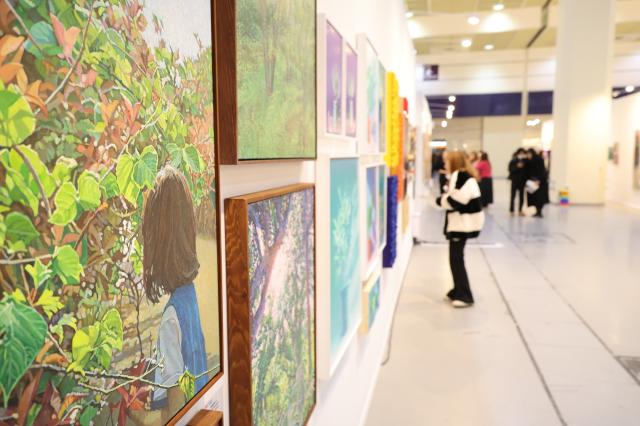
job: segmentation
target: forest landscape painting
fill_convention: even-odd
[[[348,342],[351,333],[358,325],[360,318],[360,256],[359,252],[360,242],[360,231],[358,202],[359,198],[358,166],[359,162],[357,158],[333,158],[330,163],[330,254],[331,276],[330,308],[331,318],[331,355],[334,359]]]
[[[315,250],[314,190],[310,188],[286,194],[249,204],[248,210],[249,244],[249,297],[251,340],[251,385],[253,425],[301,425],[305,423],[315,403]]]
[[[238,160],[259,160],[305,158],[316,158],[316,13],[315,0],[236,0],[236,39],[237,117],[238,126],[237,145]]]
[[[164,425],[220,371],[218,296],[216,172],[210,2],[199,0],[183,5],[158,0],[101,2],[92,0],[18,1],[0,1],[0,423],[8,425]]]

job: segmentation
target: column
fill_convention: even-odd
[[[557,64],[553,111],[555,130],[552,152],[551,177],[555,184],[555,192],[564,188],[569,189],[572,203],[585,204],[602,204],[605,199],[606,152],[611,138],[610,120],[611,110],[611,77],[614,43],[615,11],[615,0],[561,0],[558,7]]]

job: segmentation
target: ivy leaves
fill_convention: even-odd
[[[0,146],[6,147],[10,147],[21,143],[34,132],[36,123],[35,118],[28,103],[23,96],[17,93],[7,90],[0,86]]]
[[[0,389],[5,407],[7,406],[9,398],[14,387],[35,359],[43,344],[47,333],[47,324],[35,309],[18,301],[12,296],[7,295],[0,303],[0,363],[2,367],[0,371]]]
[[[72,350],[73,362],[69,365],[68,370],[78,372],[84,374],[86,368],[99,368],[108,370],[111,363],[112,355],[114,350],[121,350],[123,341],[123,327],[122,320],[119,313],[116,309],[110,309],[104,315],[101,320],[93,324],[78,330],[75,334],[72,341]]]

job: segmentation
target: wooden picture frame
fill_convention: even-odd
[[[240,0],[215,0],[213,4],[215,25],[217,30],[214,36],[215,49],[214,53],[217,73],[218,101],[219,108],[216,112],[220,121],[224,124],[217,135],[220,141],[220,164],[226,165],[270,161],[315,160],[317,156],[317,106],[316,55],[317,37],[316,0],[303,0],[313,4],[312,10],[300,8],[308,13],[308,22],[296,22],[294,26],[313,33],[313,46],[308,46],[308,58],[301,62],[306,72],[301,72],[302,78],[310,83],[301,102],[297,107],[302,107],[302,117],[309,113],[313,116],[306,121],[300,119],[300,115],[290,111],[290,116],[303,123],[298,130],[303,136],[298,136],[302,142],[303,150],[308,153],[285,155],[269,155],[263,151],[254,155],[243,155],[242,139],[254,141],[251,137],[244,138],[239,130],[239,126],[245,123],[257,122],[266,125],[262,127],[273,129],[277,126],[255,117],[243,119],[239,107],[242,103],[239,94],[242,79],[237,72],[239,57],[238,50],[241,46],[237,29],[238,19],[237,5]],[[265,77],[265,88],[270,95],[281,86],[273,83],[277,70],[274,64],[270,78]],[[268,148],[272,148],[282,141],[282,137],[270,143]],[[278,103],[279,108],[288,103],[283,100]],[[298,46],[297,51],[305,51],[304,47]],[[313,144],[311,150],[306,144]],[[255,132],[257,136],[265,132]],[[260,99],[265,96],[255,96]],[[275,8],[279,2],[275,2]]]
[[[273,200],[265,209],[269,214],[279,206],[282,212],[284,200],[277,204],[279,198],[290,196],[285,212],[289,217],[298,218],[304,231],[305,218],[303,214],[294,215],[292,204],[293,196],[311,191],[312,208],[302,210],[311,216],[312,224],[309,228],[310,235],[303,235],[307,238],[301,241],[309,242],[314,246],[293,252],[306,256],[300,263],[306,262],[308,274],[310,266],[313,277],[313,302],[310,306],[308,293],[306,297],[309,335],[313,330],[313,337],[309,336],[308,352],[300,351],[302,361],[308,353],[313,373],[309,383],[313,386],[313,399],[307,402],[307,395],[303,396],[302,404],[311,403],[307,413],[303,413],[305,425],[315,407],[317,385],[316,320],[315,236],[316,232],[315,198],[315,184],[296,184],[284,187],[226,199],[225,201],[226,237],[228,351],[234,355],[229,360],[228,382],[230,403],[230,420],[233,425],[248,426],[256,423],[253,400],[253,348],[254,340],[259,341],[262,336],[256,331],[265,317],[264,311],[269,310],[269,319],[274,322],[278,320],[278,313],[272,314],[272,307],[262,308],[261,320],[256,320],[262,301],[266,301],[270,282],[272,291],[273,286],[286,281],[288,286],[289,280],[272,278],[271,272],[267,272],[260,291],[260,301],[254,301],[251,294],[252,274],[252,247],[257,259],[271,258],[264,269],[268,268],[272,271],[281,248],[293,239],[290,234],[282,235],[280,230],[274,231],[274,236],[258,242],[251,246],[251,224],[266,220],[264,211],[251,210],[252,206]],[[286,224],[279,224],[288,230],[296,226],[286,219]],[[253,271],[261,271],[262,262],[255,262],[253,266]],[[252,302],[259,302],[254,317],[252,313]],[[288,287],[276,294],[281,296],[286,290],[294,291]],[[291,273],[289,268],[285,277],[289,278]],[[277,227],[272,221],[269,229]],[[255,235],[264,235],[264,233],[258,233],[256,225]],[[273,241],[270,246],[263,241]],[[258,290],[259,282],[253,290]],[[297,262],[287,262],[291,265]],[[309,310],[312,306],[313,314]]]

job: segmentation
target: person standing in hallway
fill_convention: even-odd
[[[449,258],[454,284],[454,288],[446,294],[454,307],[459,308],[472,306],[474,301],[464,261],[464,250],[467,240],[478,237],[484,224],[485,218],[482,205],[480,188],[478,184],[476,171],[465,154],[459,151],[448,152],[446,160],[447,171],[451,174],[447,191],[436,200],[437,204],[446,210],[444,233],[449,242]]]
[[[527,199],[528,205],[534,206],[536,209],[536,213],[534,217],[542,218],[543,216],[542,212],[544,205],[549,203],[548,175],[544,160],[542,156],[531,147],[528,151],[529,163],[527,170],[528,175],[527,186]]]
[[[523,217],[523,212],[525,185],[527,178],[527,154],[523,148],[519,148],[513,155],[508,167],[509,174],[508,177],[511,182],[510,208],[510,212],[513,216],[515,212],[514,208],[516,195],[518,196],[518,214]]]
[[[481,196],[482,206],[487,207],[493,203],[493,194],[492,171],[492,167],[487,152],[481,152],[479,159],[480,160],[476,162],[475,167],[478,173]]]
[[[443,150],[438,153],[434,152],[432,162],[432,174],[436,175],[437,173],[440,193],[441,194],[445,192],[445,188],[447,181],[445,160],[447,151]]]

